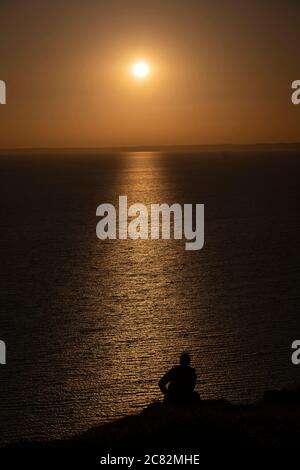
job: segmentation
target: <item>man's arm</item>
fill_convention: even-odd
[[[194,369],[193,379],[192,381],[193,391],[195,387],[197,382],[197,375]]]
[[[167,393],[167,385],[170,381],[172,376],[172,373],[173,369],[171,369],[161,378],[158,384],[159,387],[161,391],[164,395]]]

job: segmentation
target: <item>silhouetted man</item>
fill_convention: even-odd
[[[162,393],[164,394],[166,402],[177,403],[194,403],[201,400],[198,393],[193,391],[196,384],[197,376],[194,368],[190,367],[191,360],[188,353],[183,353],[180,357],[180,365],[175,366],[166,373],[159,382],[159,387]]]

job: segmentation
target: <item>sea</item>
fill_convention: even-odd
[[[198,377],[197,390],[203,399],[226,399],[234,403],[248,403],[260,400],[265,390],[295,387],[300,384],[300,368],[291,363],[292,342],[300,337],[300,224],[299,220],[300,184],[300,153],[296,151],[263,149],[248,151],[137,151],[133,152],[67,151],[4,152],[0,159],[0,249],[1,257],[0,280],[1,293],[0,338],[6,345],[6,365],[0,365],[0,444],[25,440],[62,438],[143,410],[149,403],[163,399],[157,385],[161,376],[177,362],[182,351],[189,352]],[[186,251],[184,240],[99,240],[96,235],[97,206],[106,202],[118,207],[119,195],[127,195],[129,204],[138,202],[149,206],[156,203],[205,204],[204,247],[198,251]]]

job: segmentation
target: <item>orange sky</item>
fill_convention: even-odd
[[[133,145],[232,143],[279,142],[300,141],[300,107],[291,105],[291,82],[300,78],[299,59],[300,29],[300,3],[295,0],[255,0],[244,2],[233,0],[140,1],[52,0],[12,0],[0,3],[1,30],[0,35],[0,78],[7,83],[7,105],[0,107],[0,147],[87,147]],[[145,80],[139,82],[130,75],[129,68],[139,58],[149,61],[152,74]]]

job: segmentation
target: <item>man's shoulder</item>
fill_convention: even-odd
[[[172,375],[178,373],[176,372],[180,371],[180,366],[176,365],[172,367],[168,372],[168,374]]]
[[[189,367],[188,370],[189,374],[192,375],[196,376],[196,372],[195,368]]]

